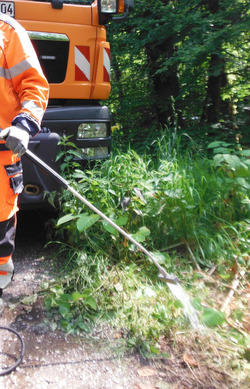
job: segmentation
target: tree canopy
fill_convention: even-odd
[[[172,127],[176,125],[187,130],[196,127],[196,131],[203,131],[211,135],[220,134],[227,136],[235,136],[235,132],[246,133],[247,117],[249,113],[247,106],[247,99],[249,95],[248,74],[249,41],[249,8],[246,0],[180,0],[176,1],[162,0],[135,0],[135,10],[129,17],[121,22],[112,22],[108,27],[108,38],[111,44],[112,56],[112,92],[109,102],[115,121],[122,125],[125,138],[130,142],[138,136],[152,136],[152,132],[168,126]]]

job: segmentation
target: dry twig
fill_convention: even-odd
[[[222,306],[221,309],[222,312],[226,312],[225,311],[229,304],[235,292],[236,291],[240,281],[240,276],[243,277],[245,273],[245,271],[244,270],[241,274],[238,272],[236,273],[232,283],[231,289],[230,290],[225,301]]]
[[[201,271],[201,269],[191,249],[187,242],[185,242],[186,245],[189,253],[196,266],[199,271]]]

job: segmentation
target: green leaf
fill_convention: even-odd
[[[144,226],[140,228],[136,233],[131,235],[138,243],[143,242],[145,241],[146,237],[150,235],[150,230],[146,227]]]
[[[56,159],[57,162],[61,157],[65,156],[64,155],[64,151],[60,151],[57,156]]]
[[[59,310],[59,311],[62,317],[65,318],[67,317],[70,310],[70,304],[68,303],[62,303],[61,305],[60,303]]]
[[[86,332],[89,332],[90,330],[90,329],[83,321],[79,321],[78,323],[77,321],[77,326],[81,329]]]
[[[79,232],[81,232],[85,231],[98,221],[100,217],[97,215],[93,214],[93,215],[92,215],[85,214],[81,215],[77,222],[77,228]]]
[[[83,297],[85,298],[91,295],[92,291],[92,289],[85,289],[82,294]]]
[[[52,287],[51,286],[51,290],[50,288],[51,292],[52,292],[57,296],[59,296],[63,294],[64,292],[60,285],[56,285]]]
[[[227,148],[223,147],[219,147],[215,149],[214,148],[214,153],[226,154],[230,153],[231,150]]]
[[[70,221],[76,219],[76,215],[69,214],[64,216],[58,220],[56,225],[57,227]]]
[[[232,146],[232,144],[222,141],[213,141],[215,142],[211,142],[207,147],[208,149],[213,148],[223,147]]]
[[[73,292],[72,294],[72,298],[74,302],[75,302],[83,298],[84,296],[78,292]]]
[[[92,297],[91,296],[87,297],[84,301],[84,304],[89,306],[95,310],[97,309],[97,307],[96,300]]]
[[[229,154],[223,154],[223,156],[226,162],[227,162],[231,169],[236,169],[240,168],[241,164],[240,158],[238,156]]]
[[[222,324],[225,320],[225,315],[223,312],[215,310],[211,308],[205,308],[202,316],[202,320],[206,326],[212,328]]]
[[[103,225],[104,229],[113,235],[117,237],[118,235],[118,231],[111,225],[106,221],[101,222],[103,223]]]
[[[124,215],[125,216],[122,216],[116,220],[116,224],[119,226],[123,226],[126,225],[127,221],[128,221],[128,217]]]
[[[82,171],[78,169],[75,169],[75,170],[72,176],[74,178],[82,178],[86,179],[86,175],[85,172]]]
[[[150,351],[154,354],[158,355],[160,351],[160,349],[152,345],[150,347]]]
[[[222,279],[227,280],[231,278],[231,275],[227,273],[219,273],[219,275]]]
[[[52,306],[52,299],[50,297],[46,297],[45,300],[45,306],[47,311],[50,311]]]
[[[246,157],[250,157],[250,149],[246,149],[248,150],[242,150],[241,153],[243,155]]]
[[[248,199],[244,199],[240,202],[244,204],[250,205],[250,200]]]
[[[243,177],[247,179],[250,177],[250,168],[245,164],[241,163],[241,165],[237,170],[236,172],[238,177]]]
[[[59,305],[58,301],[55,300],[55,298],[51,298],[51,307],[58,307]]]
[[[102,221],[104,229],[113,235],[117,237],[119,233],[111,224],[106,221]],[[126,224],[128,219],[127,216],[123,216],[114,221],[114,223],[118,225],[119,226],[125,225]]]
[[[215,166],[216,167],[218,167],[222,165],[225,161],[223,154],[218,154],[216,155],[215,155],[213,159]]]
[[[169,260],[169,256],[160,252],[156,251],[152,252],[150,252],[155,259],[158,263],[159,264],[165,264],[167,260],[168,258]]]
[[[66,302],[67,303],[71,301],[71,302],[73,301],[72,296],[73,295],[65,293],[61,295],[60,296],[60,302],[64,302],[62,303]]]

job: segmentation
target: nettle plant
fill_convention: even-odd
[[[250,149],[242,149],[241,144],[235,144],[222,141],[214,141],[208,145],[208,149],[213,151],[213,163],[215,168],[219,171],[223,173],[223,179],[222,184],[227,186],[228,190],[228,202],[236,193],[240,202],[241,208],[245,208],[250,210],[250,202],[248,196],[250,185]],[[221,175],[220,177],[217,179],[221,179]]]

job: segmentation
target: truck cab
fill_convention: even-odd
[[[43,71],[49,83],[50,89],[49,103],[42,122],[42,131],[33,138],[30,138],[29,149],[41,158],[55,170],[60,171],[60,162],[56,161],[59,149],[59,143],[60,137],[65,136],[76,146],[80,163],[108,158],[110,153],[111,141],[111,117],[108,107],[103,104],[103,100],[108,99],[110,92],[110,46],[106,39],[106,24],[117,14],[126,15],[133,6],[132,0],[16,0],[14,1],[0,1],[0,11],[8,14],[18,20],[28,33],[35,49]],[[21,209],[45,208],[49,205],[45,193],[59,190],[56,183],[24,157],[22,157],[24,176],[24,191],[19,197],[19,205]]]

